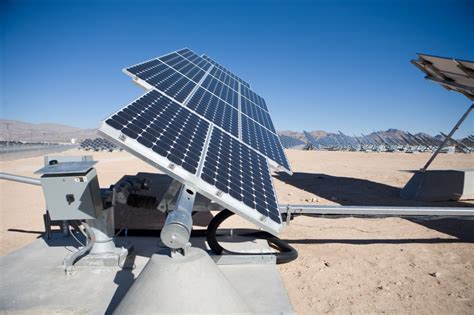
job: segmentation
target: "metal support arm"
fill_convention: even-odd
[[[1,179],[18,182],[28,184],[34,185],[41,186],[41,184],[40,179],[29,177],[17,175],[6,173],[0,172],[0,179]]]
[[[474,209],[467,207],[408,207],[373,206],[342,206],[338,205],[334,206],[314,205],[280,205],[279,209],[281,214],[286,214],[287,218],[287,223],[289,222],[291,215],[314,215],[327,216],[382,217],[437,217],[441,218],[446,217],[462,217],[467,219],[474,218]]]
[[[439,146],[438,148],[433,154],[423,168],[419,169],[423,172],[427,170],[427,169],[446,144],[449,140],[459,128],[463,122],[467,117],[474,107],[474,104],[471,104],[471,105],[456,124],[448,135]]]

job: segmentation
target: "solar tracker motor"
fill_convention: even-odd
[[[175,209],[169,213],[166,219],[160,235],[162,242],[168,247],[174,250],[178,250],[182,249],[185,252],[186,247],[188,246],[193,224],[192,217],[192,212],[196,194],[195,191],[186,185],[182,185],[182,186],[177,199]]]

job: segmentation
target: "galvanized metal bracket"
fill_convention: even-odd
[[[180,190],[183,185],[182,183],[176,180],[173,180],[170,185],[169,185],[167,190],[159,204],[157,209],[162,212],[167,212],[170,210],[170,206],[171,204],[175,199]]]

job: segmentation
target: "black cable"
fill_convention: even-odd
[[[206,237],[210,249],[217,255],[225,254],[232,255],[276,255],[276,264],[281,264],[290,262],[294,260],[298,257],[298,253],[295,248],[294,248],[285,241],[278,238],[267,232],[253,229],[233,229],[234,235],[246,236],[261,239],[265,239],[271,247],[276,249],[280,252],[272,253],[244,253],[234,252],[224,249],[219,243],[217,239],[217,232],[218,228],[222,223],[224,221],[234,214],[234,213],[228,210],[223,210],[214,217],[209,224],[206,230],[202,229],[196,230],[192,230],[191,237]],[[160,237],[161,230],[128,229],[128,236],[156,237]],[[116,236],[123,236],[123,230],[121,231],[116,230],[117,234]]]
[[[272,253],[250,253],[232,252],[222,247],[217,240],[217,232],[218,228],[222,223],[224,221],[234,214],[234,213],[226,209],[217,214],[211,221],[208,226],[206,233],[207,242],[210,248],[215,254],[220,255],[224,254],[231,255],[276,255],[276,264],[282,264],[290,262],[294,260],[298,257],[298,253],[295,248],[294,248],[286,242],[273,235],[268,232],[250,229],[235,229],[232,231],[237,231],[239,235],[251,236],[262,239],[265,239],[271,247],[276,249],[280,252]]]

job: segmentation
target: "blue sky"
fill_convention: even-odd
[[[97,128],[101,120],[142,93],[120,69],[183,47],[188,47],[200,54],[207,54],[249,82],[255,91],[266,99],[277,129],[343,131],[350,135],[391,128],[398,128],[414,132],[424,131],[433,134],[449,130],[470,104],[468,99],[423,79],[423,74],[408,62],[419,52],[470,60],[474,60],[474,1],[239,1],[188,1],[182,2],[134,1],[13,1],[0,3],[0,36],[1,50],[0,87],[1,117],[32,122],[57,122],[85,128]],[[462,136],[474,132],[474,119],[472,115],[456,136]]]

